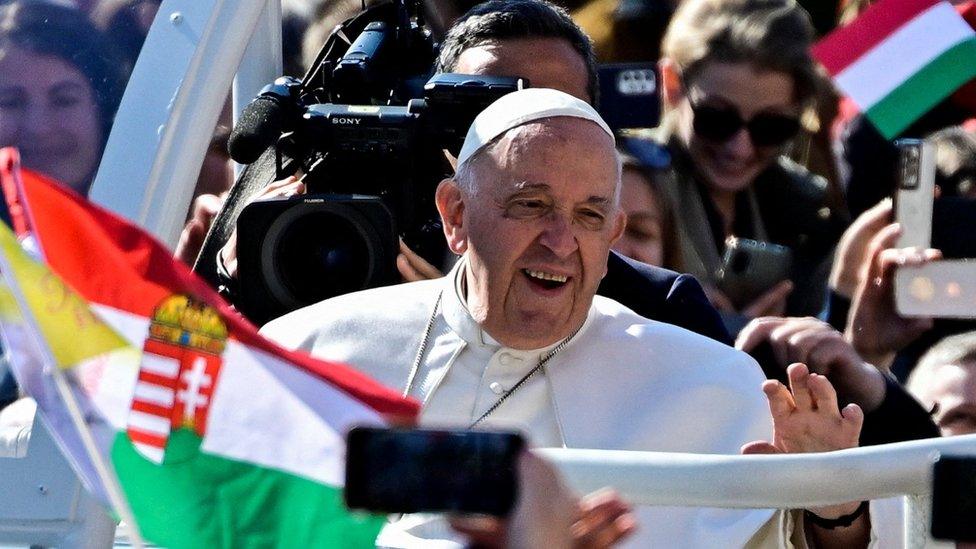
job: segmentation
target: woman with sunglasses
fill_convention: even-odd
[[[808,50],[813,33],[807,14],[791,0],[685,0],[674,15],[664,38],[659,66],[665,116],[655,134],[671,151],[675,182],[667,188],[675,212],[684,266],[707,286],[714,304],[722,311],[750,317],[769,315],[815,315],[823,306],[830,253],[846,224],[842,215],[827,206],[827,182],[787,159],[783,152],[808,120],[814,119],[813,108],[820,77]],[[790,247],[793,264],[786,279],[739,300],[737,306],[717,288],[726,239],[731,235]]]

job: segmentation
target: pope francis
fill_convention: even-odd
[[[439,184],[436,200],[449,246],[461,259],[445,278],[350,293],[297,311],[266,325],[262,332],[283,345],[350,365],[422,402],[421,425],[521,429],[534,446],[737,454],[747,442],[774,440],[769,405],[790,396],[784,386],[766,380],[757,365],[745,354],[678,327],[647,320],[614,301],[594,295],[606,271],[609,248],[621,234],[625,220],[619,204],[620,167],[611,131],[591,106],[560,91],[528,88],[502,97],[475,119],[459,156],[456,176]],[[637,509],[638,531],[625,542],[638,547],[739,547],[772,539],[776,545],[796,536],[795,513],[775,513],[771,510],[727,510],[659,507]],[[381,535],[379,544],[441,546],[454,536],[444,521],[429,517],[405,517]],[[837,448],[854,446],[860,426],[859,410],[846,408],[829,419],[846,439],[830,441]],[[819,380],[808,376],[813,398],[828,398]]]

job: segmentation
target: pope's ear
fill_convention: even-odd
[[[441,181],[437,188],[435,195],[435,202],[442,221],[444,233],[450,250],[457,255],[463,254],[467,247],[467,233],[463,223],[464,203],[463,193],[458,184],[453,178],[448,178]]]
[[[663,104],[669,107],[675,107],[679,101],[685,96],[679,69],[674,61],[669,58],[663,58],[658,61],[660,87],[661,91]]]
[[[612,248],[623,235],[626,227],[627,215],[621,208],[614,217],[610,243]]]

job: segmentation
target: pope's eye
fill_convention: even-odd
[[[600,211],[586,209],[588,210],[581,210],[578,214],[578,218],[581,224],[587,228],[598,229],[602,227],[605,221],[605,215]]]
[[[517,217],[522,217],[545,214],[549,207],[547,203],[541,200],[535,199],[519,199],[511,201],[507,209],[507,213],[512,216]]]

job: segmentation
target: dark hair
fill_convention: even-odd
[[[95,7],[91,13],[90,18],[94,25],[103,32],[105,36],[114,41],[118,48],[120,54],[124,55],[130,67],[134,65],[145,40],[147,29],[143,28],[140,19],[140,10],[145,6],[150,5],[157,10],[162,0],[101,0]]]
[[[15,48],[42,55],[54,56],[71,65],[84,75],[90,84],[99,112],[99,117],[103,131],[103,143],[107,137],[126,82],[125,64],[113,46],[89,21],[80,10],[48,3],[18,0],[0,7],[0,57],[6,49]]]
[[[659,210],[662,248],[662,266],[678,272],[684,272],[685,268],[682,256],[675,217],[675,213],[668,202],[664,188],[667,183],[668,167],[655,167],[651,166],[632,155],[626,147],[618,147],[618,151],[621,161],[622,171],[632,170],[642,176],[656,203]]]
[[[474,7],[455,22],[444,37],[437,62],[435,72],[451,72],[456,66],[459,58],[463,51],[492,41],[525,38],[558,38],[566,40],[584,60],[587,67],[587,91],[594,105],[597,101],[598,88],[595,56],[590,39],[572,20],[565,10],[544,0],[490,0]]]

